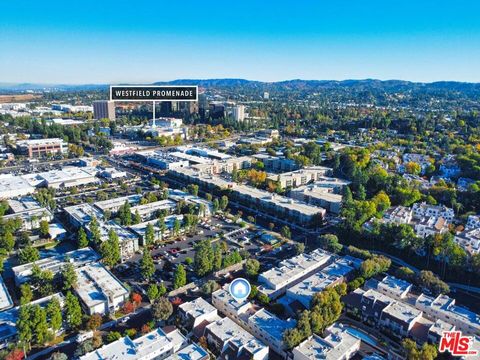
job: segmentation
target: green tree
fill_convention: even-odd
[[[100,247],[100,253],[102,256],[104,263],[108,266],[112,267],[119,263],[121,259],[121,254],[118,236],[113,229],[110,229],[108,236],[108,240],[103,242]]]
[[[89,244],[89,240],[88,242],[87,236],[84,229],[82,228],[81,227],[78,231],[77,236],[77,242],[78,248],[84,248],[88,246]]]
[[[10,231],[6,230],[5,231],[3,235],[4,236],[0,236],[0,246],[8,252],[12,251],[15,245],[15,238]]]
[[[155,233],[153,225],[150,223],[149,223],[146,228],[144,237],[145,239],[145,243],[146,245],[150,245],[154,243],[155,237]]]
[[[289,227],[287,226],[283,226],[281,229],[281,235],[286,238],[291,238],[291,232]]]
[[[214,292],[220,288],[219,284],[213,280],[208,280],[207,282],[202,285],[201,290],[204,294],[209,295],[210,295]]]
[[[194,247],[195,251],[194,262],[194,267],[196,272],[198,276],[202,277],[207,274],[211,272],[213,268],[213,263],[214,255],[212,247],[210,241],[206,240],[203,240]]]
[[[37,249],[31,246],[27,246],[27,247],[19,251],[18,256],[21,264],[24,264],[34,262],[40,259],[40,255]]]
[[[63,284],[63,290],[69,290],[75,287],[77,283],[77,275],[75,271],[75,269],[72,263],[67,263],[63,268],[61,273]]]
[[[228,197],[224,195],[225,196],[222,196],[219,202],[219,208],[223,211],[225,211],[228,205]]]
[[[174,236],[178,236],[180,232],[181,228],[181,223],[179,219],[177,218],[175,218],[173,225],[173,229],[172,229]]]
[[[26,345],[27,350],[30,349],[30,345],[34,336],[33,333],[31,317],[31,306],[27,305],[22,305],[24,306],[20,306],[19,312],[16,324],[17,332],[18,330],[18,337],[20,341]]]
[[[250,277],[255,277],[258,275],[260,268],[260,263],[258,260],[254,259],[247,259],[244,265],[244,270],[246,274]]]
[[[215,245],[213,249],[213,270],[217,271],[221,269],[222,268],[223,260],[223,253],[221,248],[219,245]]]
[[[342,245],[340,244],[337,236],[333,234],[325,234],[318,237],[318,240],[320,247],[326,250],[331,252],[336,253],[340,252],[342,249]]]
[[[142,219],[138,211],[139,210],[136,210],[134,215],[133,224],[138,224],[142,222]]]
[[[157,285],[155,284],[150,284],[147,290],[147,295],[151,303],[156,300],[159,296],[159,289]]]
[[[26,305],[30,303],[32,301],[33,297],[33,293],[30,285],[26,283],[21,285],[20,286],[20,290],[21,294],[20,303],[22,305]]]
[[[99,244],[101,243],[101,234],[99,224],[97,218],[94,216],[93,216],[88,226],[90,231],[93,242],[98,245]]]
[[[70,291],[68,291],[65,300],[65,314],[67,323],[71,328],[76,329],[81,325],[82,321],[82,310],[77,297],[73,295]]]
[[[39,224],[39,231],[42,236],[47,237],[45,236],[49,235],[49,225],[48,221],[44,220],[41,220]]]
[[[53,297],[49,302],[47,305],[46,310],[47,316],[49,320],[50,324],[50,326],[54,331],[58,331],[61,328],[63,319],[62,318],[62,311],[60,303],[57,297]]]
[[[159,321],[162,320],[166,320],[172,315],[173,311],[173,307],[169,300],[165,297],[161,297],[157,299],[154,302],[151,307],[152,316],[155,320]]]
[[[43,345],[47,340],[48,331],[48,327],[46,311],[38,305],[33,305],[30,309],[31,326],[34,337],[34,342],[39,345]]]
[[[151,279],[155,272],[155,265],[152,258],[150,251],[146,248],[144,248],[143,252],[143,256],[140,265],[141,273],[145,280]]]
[[[119,332],[115,331],[111,331],[107,333],[106,340],[109,343],[119,340],[122,336]]]
[[[305,251],[305,245],[302,243],[296,242],[294,245],[295,253],[298,255],[303,254]]]
[[[177,289],[186,285],[187,280],[186,276],[186,272],[183,266],[184,265],[179,264],[176,269],[174,273],[173,284],[174,289]]]

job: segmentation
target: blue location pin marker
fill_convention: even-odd
[[[251,291],[251,286],[248,280],[247,280],[243,278],[236,278],[230,283],[229,287],[229,291],[231,295],[237,302],[241,302],[248,298],[249,295]]]

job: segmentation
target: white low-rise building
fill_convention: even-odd
[[[130,359],[135,360],[148,360],[181,359],[181,357],[172,357],[180,351],[188,347],[188,341],[177,329],[167,334],[160,329],[156,329],[134,340],[127,336],[104,346],[80,357],[80,360],[110,360],[117,359],[126,360]],[[190,345],[188,353],[185,349],[186,355],[185,359],[198,360],[205,360],[209,359],[207,352],[196,345],[192,346]],[[188,357],[190,353],[192,356]]]
[[[0,275],[0,312],[10,308],[13,306],[13,302],[6,286],[4,282],[2,277]]]
[[[99,254],[89,247],[75,250],[59,255],[38,260],[34,262],[20,265],[13,267],[12,270],[14,274],[16,286],[18,286],[28,281],[32,273],[34,265],[39,267],[43,271],[49,271],[56,275],[60,273],[63,268],[67,263],[71,263],[75,268],[81,267],[87,264],[97,262],[100,258]]]
[[[346,360],[350,359],[360,350],[361,340],[354,336],[340,324],[336,323],[326,329],[326,338],[321,338],[320,336],[314,335],[303,342],[292,350],[293,356],[293,360],[314,360],[318,359],[331,360]]]
[[[235,359],[242,359],[265,360],[269,360],[269,347],[234,322],[230,318],[226,317],[216,321],[206,326],[205,331],[205,337],[208,343],[214,350],[218,354],[224,355],[224,358]]]
[[[434,320],[439,319],[451,324],[455,326],[456,329],[461,331],[466,335],[480,335],[480,316],[461,306],[457,306],[454,299],[451,298],[446,295],[440,295],[435,298],[422,294],[416,299],[415,306],[422,311],[429,317]]]
[[[98,209],[87,203],[66,207],[63,209],[66,214],[70,224],[77,228],[85,226],[91,222],[94,217],[98,220],[103,218],[102,213]]]
[[[285,294],[287,288],[295,285],[324,266],[332,260],[332,254],[326,252],[320,249],[318,249],[308,254],[300,254],[290,259],[284,260],[276,267],[266,271],[259,275],[258,281],[261,285],[258,290],[273,299]]]
[[[201,297],[199,297],[192,301],[181,304],[178,309],[178,314],[183,326],[189,330],[195,329],[205,321],[210,323],[219,319],[220,319],[217,312],[217,309]]]
[[[0,199],[7,199],[27,195],[32,193],[35,191],[35,187],[30,185],[23,177],[10,174],[0,174]]]
[[[317,183],[311,184],[299,187],[290,191],[289,196],[297,200],[302,201],[308,204],[323,208],[332,213],[338,214],[341,210],[343,196],[341,194],[337,194],[333,193],[333,189],[321,186],[317,186]]]
[[[412,205],[413,216],[420,219],[426,217],[437,217],[437,218],[441,217],[449,221],[449,222],[453,221],[455,215],[453,209],[447,207],[443,205],[430,205],[424,202],[420,203],[416,203]]]
[[[280,183],[282,188],[294,188],[302,186],[318,180],[332,173],[333,169],[331,168],[320,166],[311,166],[298,170],[275,175],[268,176],[268,180]]]
[[[120,307],[129,298],[129,292],[121,282],[100,263],[91,263],[79,268],[75,269],[77,276],[77,283],[75,287],[75,292],[81,300],[87,313],[91,315],[96,313],[103,315],[112,313]]]

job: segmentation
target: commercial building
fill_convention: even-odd
[[[15,284],[18,286],[26,282],[32,274],[32,270],[34,265],[39,267],[43,271],[47,270],[51,272],[55,275],[59,274],[67,262],[78,268],[90,263],[94,263],[100,259],[100,255],[92,249],[88,247],[71,251],[64,254],[38,260],[32,263],[29,263],[16,266],[12,268],[15,279]]]
[[[212,203],[200,197],[196,196],[190,194],[177,189],[168,189],[168,198],[176,202],[183,201],[188,204],[194,204],[199,207],[202,206],[203,208],[203,213],[198,216],[204,217],[208,217],[212,215],[213,211]]]
[[[231,320],[231,319],[227,317],[218,320],[206,326],[205,331],[205,337],[209,345],[220,358],[227,358],[231,360],[242,359],[265,360],[269,359],[269,348],[262,342]]]
[[[275,299],[286,293],[286,289],[297,284],[307,277],[311,275],[325,265],[332,261],[332,255],[320,249],[317,249],[308,254],[301,254],[289,259],[281,261],[278,266],[262,273],[258,276],[258,281],[261,285],[258,289],[260,292],[266,294],[271,299]]]
[[[111,167],[103,169],[99,172],[99,176],[108,180],[113,180],[122,178],[127,177],[127,172],[118,170],[112,167]]]
[[[93,102],[93,106],[94,118],[98,120],[106,118],[112,121],[116,120],[115,119],[115,103],[112,101],[102,100],[98,100],[100,101],[95,101]]]
[[[93,183],[97,183],[101,181],[96,176],[97,171],[95,168],[79,167],[65,167],[60,170],[54,170],[22,176],[33,186],[37,187],[44,186],[56,189],[81,186]]]
[[[68,144],[63,141],[63,139],[57,138],[50,138],[48,139],[33,139],[17,141],[16,144],[17,151],[22,154],[26,155],[30,158],[37,158],[52,154],[62,154],[67,153],[68,149]]]
[[[129,297],[129,292],[115,276],[111,273],[100,263],[91,263],[75,269],[77,276],[77,284],[74,289],[76,293],[81,300],[87,313],[90,315],[97,313],[103,315],[112,313],[120,307]]]
[[[174,156],[170,153],[165,152],[161,151],[142,151],[140,152],[136,152],[136,155],[141,157],[148,164],[156,166],[163,170],[168,170],[177,168],[181,167],[185,167],[189,165],[189,161]]]
[[[335,323],[326,329],[326,335],[324,339],[316,335],[310,337],[292,350],[293,360],[314,360],[318,359],[331,360],[346,360],[350,359],[360,350],[361,340],[354,336],[340,324]]]
[[[169,171],[168,175],[178,181],[184,184],[194,183],[207,190],[212,191],[220,191],[226,189],[230,190],[229,198],[231,202],[235,202],[244,207],[262,213],[263,216],[275,221],[294,227],[309,228],[318,227],[322,222],[326,212],[325,209],[312,206],[298,201],[245,185],[232,182],[225,180],[218,176],[200,175],[193,168],[181,168]]]
[[[0,174],[0,199],[7,199],[27,195],[33,193],[36,189],[28,183],[24,178],[10,174]]]
[[[133,340],[127,336],[113,342],[80,357],[80,360],[103,360],[122,359],[143,360],[182,359],[184,357],[171,357],[187,346],[188,341],[177,329],[167,334],[159,328]],[[187,352],[185,359],[198,360],[207,360],[209,357],[205,350],[194,344],[189,347],[190,352]]]
[[[298,170],[270,176],[268,180],[280,183],[282,188],[294,188],[305,185],[311,182],[319,180],[327,175],[331,174],[333,170],[331,168],[319,166],[313,166],[311,167],[306,167],[302,169]]]

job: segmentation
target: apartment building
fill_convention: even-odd
[[[81,300],[85,310],[89,315],[96,314],[106,315],[114,312],[129,298],[129,292],[121,282],[99,262],[83,265],[85,266],[75,269],[77,276],[77,284],[75,287],[75,292]]]
[[[276,175],[269,176],[268,180],[280,183],[282,188],[294,188],[302,186],[318,180],[332,173],[333,169],[327,167],[319,166],[313,166],[309,167],[306,167],[299,170],[283,173]]]
[[[332,254],[326,252],[320,249],[317,249],[308,254],[301,254],[292,258],[281,261],[278,266],[262,273],[258,276],[258,281],[261,285],[258,287],[259,291],[267,295],[271,299],[275,299],[286,293],[288,287],[291,287],[297,284],[307,277],[311,275],[325,265],[329,264],[333,261]]]

